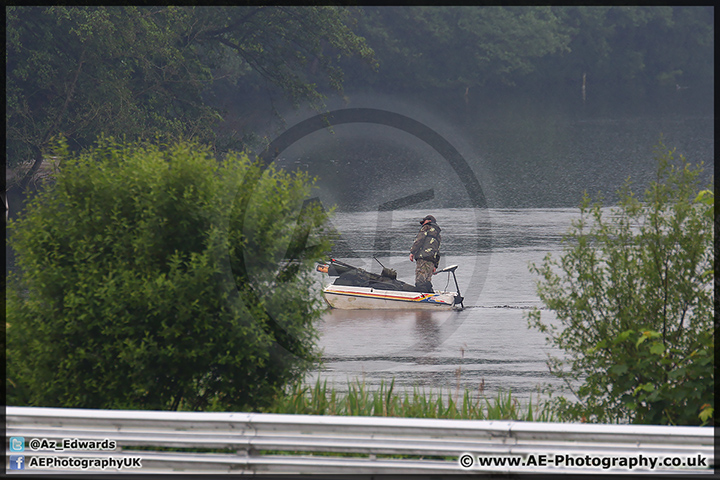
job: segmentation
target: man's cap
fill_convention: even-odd
[[[425,221],[429,220],[433,223],[436,223],[436,221],[435,217],[431,215],[427,215],[427,216],[423,218],[420,222],[421,226]]]

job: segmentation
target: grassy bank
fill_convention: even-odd
[[[377,389],[371,389],[363,382],[359,381],[348,383],[348,392],[339,392],[333,387],[328,387],[327,380],[322,381],[318,379],[314,385],[307,385],[300,382],[295,384],[283,395],[276,398],[274,404],[263,411],[267,413],[367,416],[492,420],[557,421],[549,406],[539,399],[534,406],[531,399],[525,406],[513,397],[511,392],[498,392],[494,398],[489,398],[481,393],[475,394],[468,390],[443,393],[437,393],[421,391],[416,387],[411,391],[396,392],[394,379],[387,383],[382,381]]]

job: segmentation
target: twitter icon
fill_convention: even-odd
[[[23,452],[25,447],[25,442],[24,437],[11,437],[10,440],[10,451],[15,452]]]

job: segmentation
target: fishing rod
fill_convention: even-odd
[[[382,268],[384,269],[386,268],[374,255],[372,258],[379,263]]]

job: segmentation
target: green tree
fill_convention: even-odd
[[[24,186],[41,164],[55,136],[64,135],[72,149],[89,147],[102,132],[111,135],[123,135],[128,138],[161,137],[168,139],[192,135],[205,142],[212,139],[212,127],[218,115],[202,102],[199,95],[203,85],[211,79],[209,72],[179,40],[192,29],[191,11],[172,7],[54,7],[9,7],[6,20],[7,38],[7,131],[6,154],[11,168],[30,161],[33,167],[24,178]]]
[[[315,321],[323,307],[311,274],[315,262],[329,250],[323,209],[304,200],[311,192],[312,181],[304,173],[288,174],[249,160],[246,155],[230,154],[219,164],[207,148],[182,142],[163,148],[150,145],[123,146],[106,139],[95,148],[74,158],[60,152],[65,163],[54,183],[31,201],[21,218],[9,225],[19,271],[9,279],[8,308],[8,396],[9,404],[97,408],[180,409],[243,409],[264,406],[286,382],[297,379],[317,359]]]
[[[563,351],[565,358],[550,358],[551,372],[566,380],[578,402],[560,398],[557,405],[564,418],[603,422],[627,421],[658,424],[700,424],[712,421],[714,405],[713,238],[714,210],[712,190],[699,191],[698,176],[703,167],[693,167],[682,156],[678,159],[661,144],[657,150],[658,176],[640,200],[632,193],[629,183],[621,190],[619,205],[608,210],[584,196],[579,215],[566,237],[563,256],[558,260],[548,255],[540,266],[533,264],[530,269],[541,276],[537,290],[543,303],[557,315],[557,322],[544,320],[539,309],[528,314],[529,325],[545,333],[549,343]]]
[[[281,6],[261,7],[201,7],[197,9],[197,17],[203,24],[198,30],[196,40],[200,45],[208,45],[218,52],[223,60],[219,66],[225,81],[240,88],[259,89],[264,82],[280,87],[296,105],[301,101],[307,101],[316,107],[323,107],[324,93],[342,91],[344,75],[336,62],[344,56],[357,56],[374,66],[374,54],[363,38],[353,33],[349,26],[355,24],[349,9],[329,6],[309,6],[301,7]]]
[[[411,88],[461,89],[500,84],[514,84],[517,79],[533,71],[538,59],[553,52],[565,50],[570,39],[549,7],[366,7],[360,31],[377,54],[380,64],[380,75],[375,80],[380,88],[384,84],[395,90]]]
[[[552,92],[567,96],[568,89],[578,92],[585,73],[588,90],[596,97],[611,90],[610,98],[632,98],[653,90],[675,88],[676,84],[695,88],[713,85],[713,7],[625,6],[421,7],[367,7],[359,9],[357,32],[365,37],[375,52],[380,66],[379,75],[368,75],[368,71],[356,70],[348,83],[361,89],[370,85],[381,91],[420,91],[431,88],[443,91],[473,90],[504,85],[542,95]],[[348,71],[353,67],[349,63],[343,70]]]
[[[626,6],[557,6],[553,10],[571,39],[567,50],[547,56],[539,67],[536,79],[544,86],[559,85],[564,89],[580,85],[583,74],[587,75],[588,88],[595,91],[611,89],[614,93],[629,97],[660,88],[675,88],[677,84],[695,87],[712,85],[713,79],[712,65],[713,51],[712,41],[714,28],[712,7]]]
[[[361,78],[374,82],[377,88],[399,90],[423,88],[461,89],[500,84],[512,84],[535,69],[539,59],[551,53],[566,50],[570,38],[550,7],[365,7],[358,30],[377,54],[381,73],[374,79]]]
[[[346,10],[338,7],[188,7],[166,6],[139,7],[71,6],[30,7],[14,6],[6,10],[6,59],[7,63],[6,154],[9,166],[29,165],[27,169],[15,169],[23,188],[41,165],[55,136],[64,136],[73,152],[88,147],[102,134],[134,140],[160,138],[168,142],[180,138],[192,138],[212,145],[216,139],[215,129],[222,117],[222,104],[211,102],[210,87],[219,81],[230,83],[236,91],[253,91],[268,84],[296,101],[308,99],[320,106],[324,90],[342,88],[342,71],[332,63],[339,56],[357,54],[369,60],[373,54],[345,23],[350,21]]]

